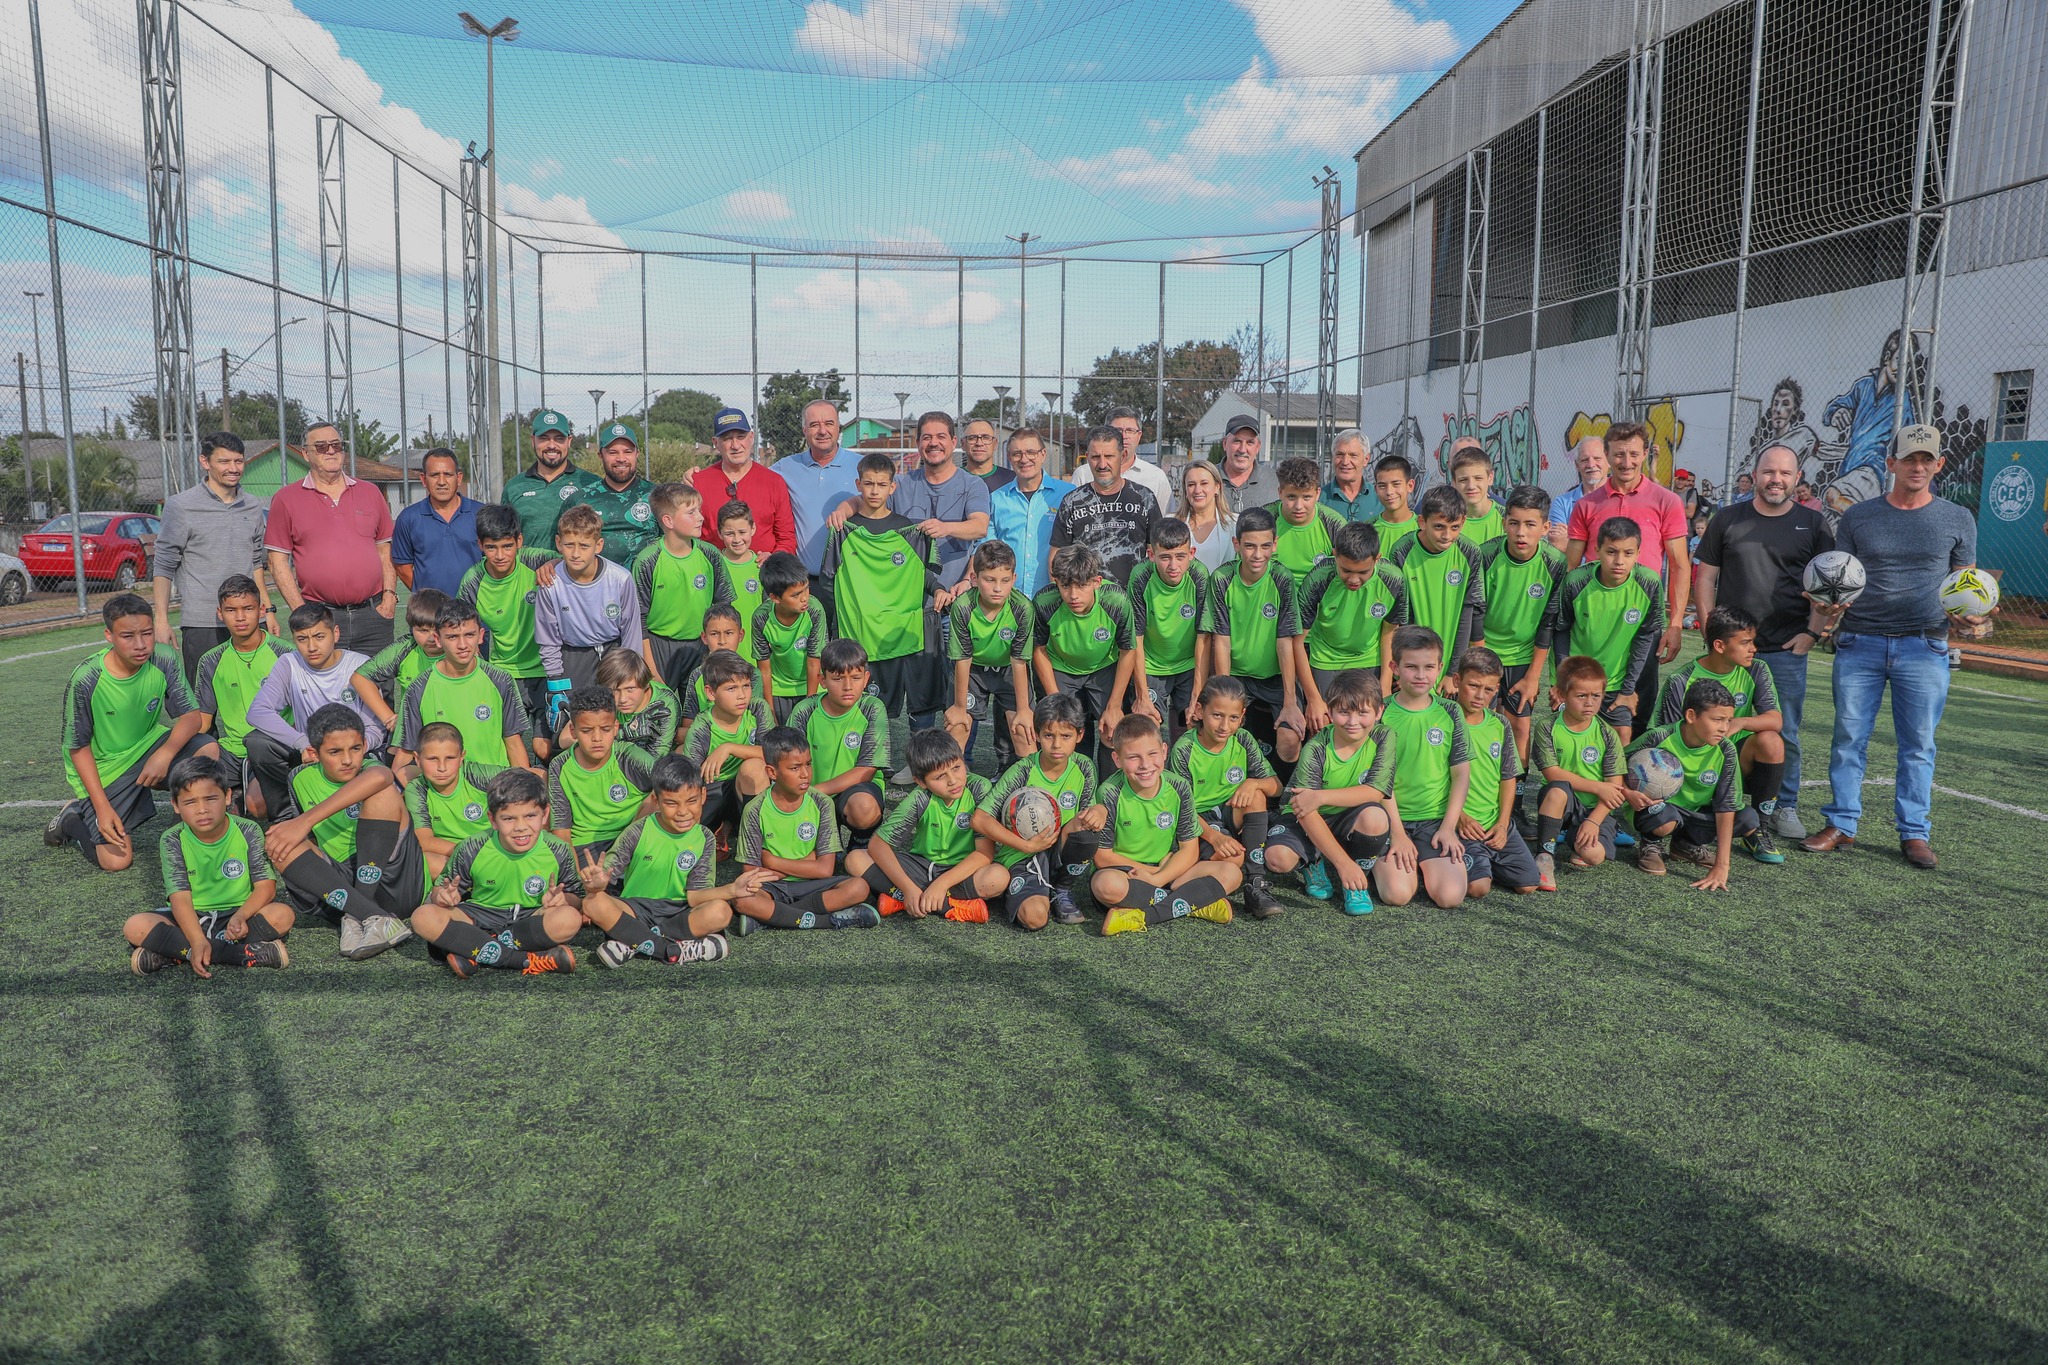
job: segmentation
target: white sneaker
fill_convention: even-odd
[[[355,959],[364,955],[362,951],[366,938],[364,922],[353,917],[344,915],[340,922],[340,955],[347,959]]]
[[[1796,808],[1781,807],[1772,814],[1772,831],[1780,838],[1793,841],[1804,840],[1807,836],[1807,831],[1800,819]]]
[[[634,946],[615,940],[608,939],[597,948],[596,956],[601,966],[615,968],[622,966],[636,955],[637,950]]]
[[[351,948],[348,932],[349,919],[344,917],[342,955],[351,960],[366,960],[412,937],[412,931],[401,921],[385,915],[373,915],[361,920],[355,944]]]
[[[891,775],[889,781],[892,786],[903,787],[916,785],[916,779],[907,764]]]

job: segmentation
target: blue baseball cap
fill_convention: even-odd
[[[746,413],[738,408],[728,407],[719,410],[714,419],[714,436],[722,436],[738,432],[749,432],[753,429]]]
[[[531,431],[534,436],[549,432],[554,432],[566,435],[573,435],[573,430],[567,418],[559,411],[548,409],[542,409],[535,414],[531,426]]]

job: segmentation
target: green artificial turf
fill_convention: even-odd
[[[1708,896],[1620,865],[1565,878],[1560,894],[1346,918],[1287,889],[1280,920],[1174,924],[1123,938],[896,920],[867,933],[753,934],[721,965],[455,982],[414,943],[362,965],[339,960],[331,927],[302,923],[289,971],[131,977],[117,930],[126,912],[158,904],[154,843],[130,873],[100,876],[38,842],[46,808],[0,808],[0,1143],[0,1361],[334,1361],[1697,1361],[1944,1362],[2048,1359],[2048,1076],[2041,819],[1938,796],[1939,873],[1910,872],[1891,846],[1889,791],[1872,787],[1862,848],[1765,869],[1738,855],[1731,892]],[[1942,785],[2041,811],[2046,688],[1960,674],[1940,741]],[[0,729],[0,801],[61,797],[57,699],[82,651],[0,664],[13,725]],[[1807,778],[1823,778],[1830,713],[1825,665],[1813,677]],[[0,660],[86,638],[78,633],[12,642]]]

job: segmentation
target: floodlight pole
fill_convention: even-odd
[[[86,577],[84,571],[82,522],[78,518],[79,500],[67,339],[48,96],[40,21],[40,0],[28,0],[30,34],[39,135],[49,273],[60,390],[60,409],[67,475],[68,509],[73,515],[71,542],[78,615],[88,613]],[[162,411],[160,407],[158,430],[162,430]]]
[[[606,391],[596,388],[592,388],[587,391],[592,399],[593,403],[593,441],[594,443],[602,427],[602,418],[601,401]]]
[[[287,433],[283,334],[281,256],[281,217],[278,189],[274,83],[274,70],[265,64],[265,81],[268,167],[269,223],[274,328],[273,332],[277,434],[280,469],[284,468]]]
[[[643,473],[651,478],[651,395],[648,316],[647,255],[642,251],[639,255],[640,273],[640,328],[643,392],[643,404],[640,418]]]
[[[1165,333],[1166,305],[1166,262],[1159,263],[1158,302],[1158,330],[1156,360],[1155,405],[1155,461],[1163,465],[1164,455]]]
[[[1006,238],[1019,244],[1019,378],[1017,388],[1019,395],[1018,425],[1021,426],[1024,397],[1028,390],[1026,347],[1026,278],[1028,242],[1035,239],[1034,234],[1026,232]]]
[[[899,406],[899,419],[897,429],[897,434],[900,441],[906,420],[905,407],[909,395],[908,391],[896,391],[895,396]],[[858,430],[856,436],[858,442]]]
[[[495,44],[500,40],[511,42],[519,37],[518,21],[510,15],[487,27],[467,11],[457,14],[468,33],[486,40],[486,129],[484,163],[486,182],[485,220],[482,233],[486,250],[484,286],[485,291],[487,374],[484,393],[488,437],[494,449],[493,471],[502,460],[502,433],[500,419],[500,397],[496,220],[498,178],[495,151]]]
[[[1011,386],[1006,384],[992,385],[998,399],[998,408],[995,425],[1000,431],[1003,421],[1004,405],[1008,394],[1011,390]],[[1020,407],[1023,401],[1024,395],[1020,389]]]
[[[966,407],[964,400],[964,257],[956,255],[956,412],[964,415]]]
[[[750,391],[748,399],[749,410],[756,410],[761,392],[759,358],[758,299],[758,253],[750,253],[750,330],[752,366]]]
[[[861,343],[861,289],[862,283],[860,254],[855,253],[853,257],[853,382],[852,401],[853,417],[858,440],[861,406],[862,366]]]

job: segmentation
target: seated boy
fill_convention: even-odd
[[[1195,558],[1191,528],[1179,518],[1164,517],[1154,522],[1147,557],[1133,567],[1128,594],[1136,642],[1132,694],[1132,713],[1150,715],[1168,736],[1178,735],[1195,723],[1196,701],[1209,675],[1210,574]]]
[[[1202,856],[1242,864],[1244,871],[1244,910],[1260,920],[1281,913],[1284,907],[1273,897],[1266,879],[1270,811],[1280,795],[1280,784],[1259,746],[1240,733],[1248,699],[1241,679],[1226,675],[1208,679],[1196,703],[1197,725],[1174,742],[1168,757],[1168,771],[1186,781],[1193,792],[1205,850]],[[1293,854],[1288,856],[1283,871],[1295,866]]]
[[[998,539],[978,545],[968,560],[968,580],[973,590],[954,599],[947,608],[946,657],[950,662],[952,704],[945,713],[945,728],[970,756],[982,717],[992,720],[992,746],[998,767],[1009,767],[1018,753],[1032,750],[1029,667],[1036,623],[1031,599],[1016,588],[1016,557],[1011,547]]]
[[[1505,667],[1488,647],[1474,645],[1460,656],[1453,671],[1451,695],[1462,711],[1471,755],[1470,784],[1457,825],[1464,846],[1469,896],[1483,898],[1497,881],[1518,895],[1537,891],[1540,878],[1533,856],[1515,826],[1520,763],[1505,718],[1492,707],[1500,692]]]
[[[1323,477],[1317,461],[1312,459],[1293,457],[1281,460],[1274,473],[1280,496],[1268,509],[1274,516],[1277,539],[1274,559],[1298,580],[1332,556],[1334,534],[1347,522],[1333,510],[1319,503]]]
[[[701,671],[710,706],[693,720],[679,750],[703,769],[708,791],[702,822],[717,837],[738,821],[746,803],[766,789],[769,782],[759,740],[774,725],[766,705],[753,696],[755,671],[734,651],[722,650],[708,656]]]
[[[1550,656],[1565,573],[1563,554],[1546,540],[1551,497],[1539,487],[1524,485],[1510,491],[1503,517],[1501,536],[1479,544],[1475,568],[1483,584],[1486,604],[1478,634],[1504,665],[1499,701],[1512,729],[1523,768],[1527,771],[1533,706]]]
[[[1106,758],[1104,745],[1124,713],[1123,703],[1134,669],[1135,625],[1124,589],[1104,580],[1101,556],[1088,545],[1068,545],[1053,551],[1050,570],[1051,584],[1035,596],[1033,666],[1041,694],[1067,692],[1080,700],[1088,733],[1088,747],[1100,771]]]
[[[1287,810],[1298,830],[1276,819],[1269,835],[1267,868],[1281,874],[1305,862],[1304,887],[1309,896],[1326,900],[1341,886],[1343,912],[1354,917],[1372,912],[1371,888],[1376,869],[1391,847],[1392,822],[1385,806],[1394,782],[1396,744],[1381,723],[1383,703],[1373,672],[1358,668],[1337,673],[1327,685],[1331,724],[1312,737],[1304,748]]]
[[[438,633],[438,618],[441,607],[450,600],[445,593],[427,587],[411,594],[406,607],[407,634],[360,665],[349,680],[364,708],[379,721],[388,735],[400,731],[397,715],[412,684],[444,656]]]
[[[1185,780],[1166,771],[1167,750],[1156,724],[1147,716],[1128,716],[1118,723],[1112,737],[1118,770],[1102,783],[1097,799],[1104,811],[1104,831],[1094,857],[1096,869],[1089,886],[1097,904],[1107,909],[1101,931],[1104,936],[1147,929],[1148,925],[1190,916],[1226,925],[1233,916],[1227,896],[1241,884],[1241,869],[1233,862],[1203,859],[1193,793]]]
[[[1653,801],[1640,791],[1624,789],[1642,839],[1637,866],[1647,874],[1664,875],[1663,845],[1675,834],[1674,855],[1709,869],[1705,876],[1692,883],[1694,889],[1719,890],[1727,887],[1734,838],[1752,839],[1760,823],[1756,807],[1741,804],[1739,785],[1740,761],[1734,744],[1728,737],[1734,723],[1734,701],[1725,684],[1709,677],[1692,682],[1684,695],[1683,717],[1677,725],[1653,729],[1628,746],[1629,754],[1656,747],[1677,758],[1685,776],[1677,792],[1662,801]]]
[[[753,920],[777,928],[810,929],[864,928],[878,926],[882,919],[874,907],[864,904],[871,892],[863,878],[836,873],[839,846],[837,821],[828,800],[811,789],[812,751],[802,731],[779,725],[761,736],[762,760],[772,779],[769,788],[749,802],[742,813],[735,855],[746,868],[767,874],[751,890],[734,898],[733,907],[743,918],[738,929],[743,935]]]
[[[641,613],[643,637],[639,651],[655,676],[672,686],[702,663],[703,653],[699,640],[707,607],[732,601],[732,590],[723,560],[702,540],[704,513],[700,491],[686,480],[659,484],[649,497],[650,508],[660,527],[660,537],[639,551],[631,567]]]
[[[753,659],[752,624],[764,601],[764,587],[760,573],[766,553],[754,551],[755,525],[753,512],[746,501],[732,497],[718,509],[715,526],[717,543],[713,557],[718,559],[730,585],[731,602],[740,616],[742,635],[738,651],[743,658]]]
[[[1567,654],[1590,656],[1599,662],[1610,687],[1600,715],[1626,743],[1639,716],[1647,716],[1656,699],[1638,698],[1639,683],[1665,628],[1666,602],[1661,578],[1636,562],[1642,536],[1637,522],[1618,515],[1601,524],[1597,539],[1597,559],[1567,573],[1560,595],[1557,629],[1558,647]]]
[[[484,788],[504,766],[468,760],[460,727],[445,721],[432,721],[420,727],[414,752],[417,774],[404,787],[406,809],[426,862],[429,878],[438,878],[455,848],[465,840],[490,832]]]
[[[1555,856],[1560,835],[1570,834],[1568,866],[1589,869],[1615,856],[1615,812],[1626,803],[1626,789],[1622,779],[1624,745],[1616,730],[1599,714],[1608,695],[1606,672],[1597,659],[1580,655],[1566,657],[1558,663],[1553,697],[1556,710],[1547,723],[1536,726],[1531,743],[1531,767],[1545,779],[1538,801],[1538,845],[1536,856],[1540,890],[1555,891]]]
[[[1296,638],[1301,634],[1294,580],[1288,570],[1274,562],[1274,520],[1269,510],[1254,507],[1240,514],[1235,530],[1237,557],[1218,570],[1211,580],[1211,672],[1242,679],[1248,698],[1245,728],[1276,759],[1284,781],[1299,754],[1306,723],[1296,699]]]
[[[1775,812],[1786,761],[1782,716],[1771,671],[1755,664],[1757,621],[1743,609],[1722,602],[1709,615],[1703,632],[1707,649],[1686,672],[1675,674],[1665,683],[1656,718],[1659,728],[1678,724],[1683,718],[1685,695],[1693,682],[1710,678],[1727,686],[1734,703],[1734,720],[1729,737],[1737,747],[1747,802],[1759,815],[1754,832],[1744,837],[1745,847],[1756,861],[1768,864],[1783,863],[1785,855],[1775,847],[1769,817]]]
[[[366,960],[412,936],[406,922],[428,887],[424,855],[409,822],[401,792],[390,770],[371,760],[363,718],[349,706],[332,702],[315,710],[307,720],[305,762],[289,776],[292,813],[272,824],[265,837],[265,852],[298,910],[305,913],[332,912],[340,918],[340,955],[350,960]]]
[[[198,977],[211,977],[211,966],[286,968],[289,960],[283,940],[295,920],[290,908],[275,901],[276,883],[264,855],[262,831],[254,822],[231,813],[231,789],[216,760],[197,756],[179,760],[165,783],[180,823],[162,835],[159,850],[167,907],[131,916],[123,927],[133,973],[144,976],[178,964],[189,965]]]
[[[915,730],[907,740],[907,761],[917,786],[891,812],[867,847],[846,855],[846,871],[864,879],[875,894],[882,916],[904,911],[914,920],[941,911],[948,920],[987,923],[987,902],[972,895],[974,875],[992,861],[993,843],[975,832],[973,817],[989,788],[988,779],[969,773],[958,743],[944,730]]]
[[[546,732],[557,737],[563,720],[559,706],[572,689],[594,685],[596,664],[604,652],[616,646],[639,651],[643,643],[639,596],[630,572],[601,555],[604,542],[603,518],[595,508],[581,502],[564,509],[557,524],[556,547],[563,557],[552,584],[539,589],[535,601],[536,644],[546,672],[549,707]]]
[[[1432,630],[1444,644],[1445,656],[1439,662],[1440,675],[1471,644],[1484,643],[1480,631],[1485,609],[1484,583],[1476,569],[1477,547],[1463,536],[1464,505],[1455,488],[1443,484],[1425,491],[1417,509],[1415,534],[1403,541],[1390,557],[1403,574],[1410,623]]]
[[[1010,921],[1032,931],[1051,921],[1063,924],[1081,923],[1083,916],[1072,895],[1072,880],[1088,870],[1098,843],[1105,812],[1094,801],[1097,784],[1093,762],[1076,751],[1086,733],[1079,701],[1069,694],[1053,693],[1039,700],[1033,718],[1038,745],[1036,752],[1014,762],[987,791],[972,820],[974,830],[990,842],[995,862],[977,871],[972,885],[977,899],[1002,896]],[[1036,840],[1025,840],[1007,828],[1001,818],[1005,804],[1015,792],[1027,786],[1046,792],[1055,805],[1060,823]]]
[[[1395,629],[1409,622],[1406,586],[1400,570],[1379,554],[1377,534],[1370,523],[1352,522],[1332,534],[1333,561],[1317,565],[1297,587],[1297,604],[1302,633],[1296,637],[1296,674],[1304,701],[1304,719],[1311,735],[1331,724],[1324,690],[1339,672],[1358,669],[1374,674],[1382,697],[1392,690],[1392,671],[1386,648]]]
[[[1403,455],[1393,454],[1381,458],[1373,467],[1375,494],[1383,510],[1371,524],[1376,532],[1381,555],[1391,560],[1402,542],[1416,533],[1418,522],[1410,503],[1416,484],[1416,474],[1412,462]]]
[[[617,968],[636,955],[671,964],[720,961],[730,948],[723,932],[732,921],[732,901],[755,890],[762,876],[751,869],[726,886],[716,886],[716,853],[700,820],[705,791],[701,770],[677,753],[665,753],[654,765],[651,776],[653,810],[625,830],[602,860],[587,859],[582,866],[583,916],[609,936],[596,952],[600,965]]]
[[[468,979],[484,968],[516,970],[527,976],[574,971],[576,957],[566,943],[582,928],[581,884],[571,848],[546,832],[547,807],[542,777],[530,769],[512,768],[494,776],[485,787],[491,834],[470,838],[457,847],[427,901],[413,912],[414,929],[437,950],[458,979]]]
[[[594,685],[572,691],[566,704],[568,747],[550,763],[547,779],[550,833],[575,849],[581,859],[605,852],[624,829],[645,813],[652,763],[639,749],[618,742],[619,727],[615,700],[609,690]]]
[[[466,753],[494,766],[528,767],[525,736],[529,726],[517,682],[509,675],[482,660],[483,626],[474,604],[445,598],[436,623],[443,654],[413,682],[404,697],[393,768],[403,778],[410,778],[409,766],[422,727],[429,722],[443,721],[456,725],[463,733]]]
[[[482,560],[465,573],[455,596],[476,606],[486,631],[485,657],[495,666],[515,679],[529,721],[534,760],[545,763],[553,754],[546,732],[546,676],[535,638],[535,599],[541,586],[552,583],[559,557],[550,549],[525,546],[519,516],[505,504],[485,504],[476,508],[477,534]]]
[[[675,693],[665,684],[656,679],[642,654],[623,649],[612,649],[601,658],[596,674],[596,685],[611,691],[616,703],[620,729],[618,742],[638,749],[651,764],[674,749],[681,708]]]
[[[263,820],[271,813],[259,789],[248,777],[249,708],[262,683],[280,658],[293,653],[290,643],[268,634],[263,625],[266,605],[251,577],[237,574],[224,579],[218,591],[217,614],[229,637],[201,657],[193,681],[194,707],[206,717],[204,724],[221,748],[223,770],[232,788],[241,792],[244,810],[252,818]]]
[[[800,557],[781,550],[768,555],[757,571],[763,603],[752,613],[750,633],[751,653],[741,652],[758,663],[763,697],[770,701],[778,724],[786,724],[801,700],[818,692],[821,681],[820,655],[829,637],[823,606],[812,600],[808,575]]]
[[[1383,899],[1390,905],[1407,905],[1420,884],[1437,907],[1452,908],[1463,902],[1468,888],[1464,847],[1456,829],[1470,785],[1470,746],[1463,718],[1455,703],[1437,694],[1444,647],[1435,631],[1411,624],[1397,632],[1391,645],[1398,689],[1380,718],[1395,748],[1394,785],[1385,802],[1391,822],[1391,851],[1374,872]]]
[[[44,843],[52,848],[74,843],[91,866],[114,872],[131,866],[135,855],[133,832],[156,814],[153,790],[162,786],[178,760],[190,757],[219,758],[220,747],[203,733],[205,715],[194,709],[177,649],[154,643],[154,618],[150,603],[138,595],[123,592],[108,599],[102,611],[106,647],[76,667],[65,687],[63,741],[67,773],[76,798],[60,808],[44,828]]]
[[[804,733],[812,748],[814,792],[831,800],[838,822],[847,832],[848,850],[864,847],[884,816],[884,797],[876,778],[890,768],[889,719],[880,699],[868,693],[868,672],[865,651],[858,641],[841,638],[826,643],[820,656],[823,693],[803,699],[792,713],[788,724]]]
[[[303,722],[322,706],[332,703],[347,705],[361,718],[370,753],[382,750],[388,734],[353,686],[353,673],[366,659],[362,654],[340,648],[338,631],[328,606],[307,601],[290,613],[286,623],[294,644],[294,653],[279,658],[257,689],[249,708],[248,758],[252,782],[259,787],[267,809],[274,817],[290,804],[289,777],[310,745]]]
[[[728,603],[720,603],[706,610],[700,642],[703,659],[722,650],[738,653],[741,629],[737,610]],[[678,731],[684,731],[710,704],[703,678],[701,661],[673,686],[678,702]]]
[[[1503,510],[1492,496],[1495,477],[1491,460],[1477,437],[1461,437],[1450,459],[1449,482],[1461,497],[1464,513],[1463,535],[1474,546],[1480,546],[1504,534]]]

